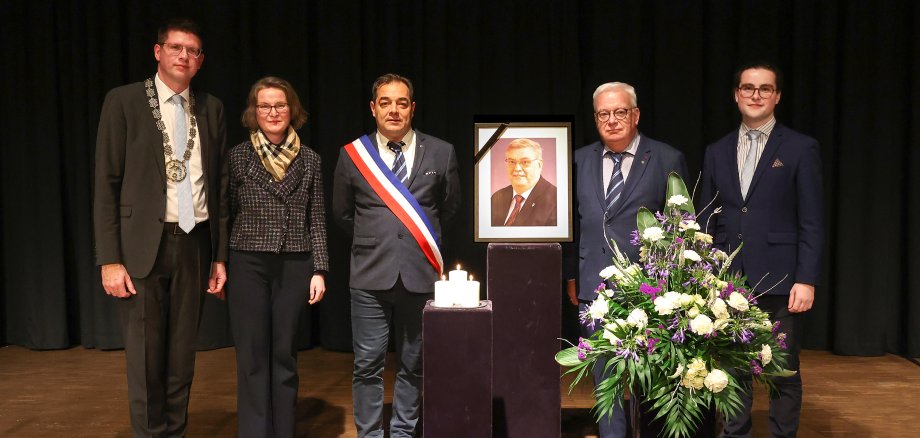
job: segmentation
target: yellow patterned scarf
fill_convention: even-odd
[[[289,127],[287,137],[282,145],[274,145],[267,139],[261,130],[253,131],[250,134],[251,142],[262,163],[268,172],[274,177],[275,181],[280,181],[283,179],[287,169],[291,162],[295,159],[299,152],[301,145],[299,138],[295,130]]]

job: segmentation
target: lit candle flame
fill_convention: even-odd
[[[461,267],[459,263],[457,265],[457,270],[460,270]]]
[[[468,278],[469,281],[473,281],[473,277],[471,273],[469,276],[469,280]]]

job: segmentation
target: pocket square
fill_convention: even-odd
[[[783,167],[784,165],[778,158],[774,160],[771,167],[774,168]]]
[[[436,170],[429,170],[425,172],[424,175],[436,175],[438,174]]]

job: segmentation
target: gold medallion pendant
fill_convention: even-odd
[[[183,161],[177,160],[171,160],[166,163],[166,167],[165,172],[168,179],[173,182],[177,183],[184,180],[187,175],[187,171]]]

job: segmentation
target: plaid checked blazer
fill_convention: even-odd
[[[312,252],[315,271],[329,271],[324,198],[319,154],[302,144],[299,154],[291,163],[282,181],[276,182],[261,162],[250,140],[233,147],[230,154],[230,200],[231,218],[230,249],[241,251],[286,252]]]

